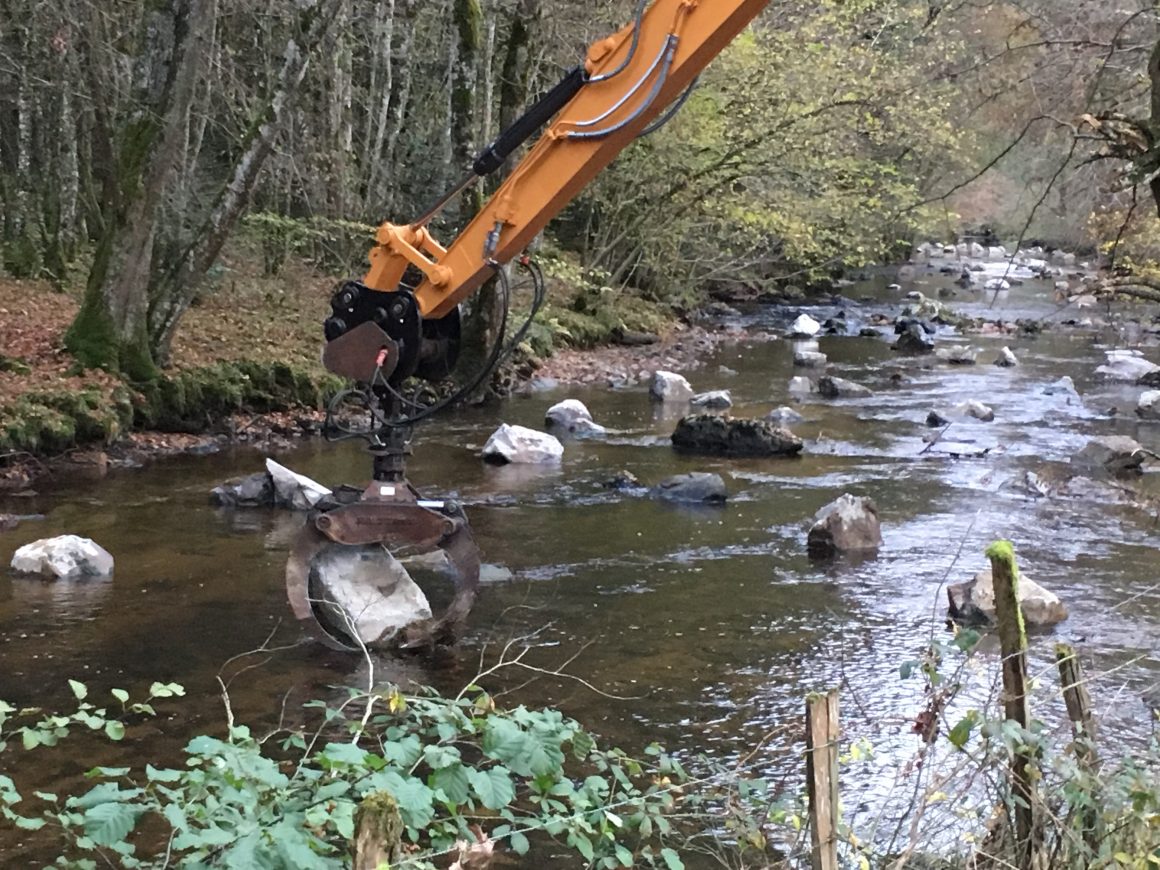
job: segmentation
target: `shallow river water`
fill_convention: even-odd
[[[624,389],[564,387],[490,408],[459,411],[419,431],[408,477],[429,496],[456,495],[465,505],[484,559],[512,570],[514,580],[485,587],[455,660],[382,659],[380,676],[458,690],[510,638],[535,633],[529,662],[546,669],[561,666],[614,699],[571,680],[545,679],[514,692],[508,701],[559,706],[616,744],[635,750],[655,739],[691,758],[700,753],[728,762],[773,734],[755,764],[771,773],[799,777],[802,698],[810,691],[842,685],[845,735],[870,737],[880,748],[879,761],[855,775],[846,810],[854,815],[897,784],[898,764],[919,746],[909,726],[922,705],[920,684],[901,680],[897,669],[944,628],[945,582],[966,579],[984,566],[983,548],[996,537],[1011,538],[1028,573],[1066,601],[1071,617],[1052,633],[1033,637],[1036,661],[1047,662],[1052,640],[1075,640],[1099,675],[1096,707],[1110,712],[1112,733],[1145,734],[1150,725],[1146,698],[1160,678],[1160,530],[1153,511],[1092,499],[1035,497],[1019,484],[1027,471],[1058,475],[1089,435],[1123,433],[1160,453],[1160,427],[1136,423],[1131,412],[1138,388],[1108,384],[1093,373],[1117,333],[1065,328],[1034,337],[940,337],[980,348],[980,364],[969,368],[895,357],[884,338],[822,337],[832,372],[872,387],[872,400],[801,402],[805,455],[793,460],[722,460],[678,456],[668,443],[677,415],[649,403],[646,386]],[[117,557],[113,581],[51,584],[0,574],[0,698],[19,703],[67,704],[67,678],[141,693],[154,679],[182,682],[190,692],[172,719],[141,728],[142,753],[171,749],[195,732],[220,729],[224,716],[215,678],[233,657],[262,645],[287,646],[234,678],[229,691],[238,720],[269,724],[285,708],[367,676],[361,661],[305,643],[284,599],[283,570],[287,545],[301,519],[283,512],[221,510],[208,505],[207,491],[224,479],[261,469],[262,454],[241,450],[158,462],[145,470],[113,472],[106,480],[62,486],[0,508],[48,516],[0,536],[0,559],[30,540],[64,532],[91,536]],[[793,344],[778,338],[790,312],[752,308],[738,321],[743,331],[688,376],[698,390],[731,389],[737,416],[759,416],[790,401]],[[580,398],[613,434],[601,441],[569,442],[559,468],[488,467],[478,450],[499,421],[541,427],[545,409],[565,397]],[[809,517],[843,492],[873,496],[883,520],[884,545],[875,559],[813,565],[804,551]],[[683,471],[716,471],[725,479],[732,497],[724,508],[681,508],[607,490],[601,483],[624,468],[649,485]],[[363,481],[370,468],[359,446],[310,443],[275,458],[327,484]],[[984,458],[957,458],[925,448],[927,411],[973,397],[994,407],[995,423],[955,424],[944,439],[992,449]],[[995,302],[973,296],[955,307],[977,316],[1058,318],[1047,286],[1032,281]],[[1083,401],[1042,390],[1065,374],[1073,378]],[[82,761],[44,756],[48,775],[76,773]],[[1013,370],[989,364],[1006,343],[1023,363]],[[528,673],[500,675],[497,685],[521,685]],[[806,309],[821,321],[838,309]],[[871,309],[847,308],[852,323]],[[1153,474],[1141,485],[1157,493]]]

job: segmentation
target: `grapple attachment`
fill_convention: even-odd
[[[481,572],[479,554],[462,510],[455,502],[422,500],[406,481],[399,483],[375,482],[360,495],[357,490],[340,490],[334,499],[324,501],[313,511],[290,554],[286,569],[287,593],[295,615],[319,641],[332,648],[352,651],[367,648],[414,648],[453,642],[474,602]],[[412,580],[402,560],[442,549],[455,590],[442,615],[433,614],[424,594]]]

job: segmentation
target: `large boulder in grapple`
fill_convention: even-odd
[[[704,455],[743,457],[796,456],[803,448],[803,441],[788,430],[768,420],[738,419],[727,416],[701,414],[688,416],[681,420],[670,439],[674,447],[684,451]]]

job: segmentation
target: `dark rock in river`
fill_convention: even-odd
[[[275,503],[275,490],[269,472],[260,472],[236,481],[230,481],[213,489],[210,495],[213,504],[224,507],[273,507]]]
[[[895,351],[909,355],[921,355],[933,352],[935,344],[928,338],[927,333],[922,324],[917,321],[911,320],[898,324],[901,328],[898,333],[899,337],[892,346]]]
[[[987,626],[994,626],[996,617],[992,571],[988,568],[978,574],[970,581],[949,586],[947,590],[948,598],[948,614],[951,619],[961,624]],[[1067,610],[1056,595],[1033,581],[1025,573],[1020,572],[1017,587],[1018,597],[1026,624],[1033,627],[1044,627],[1054,625],[1067,618]]]
[[[639,479],[633,474],[626,470],[622,470],[602,484],[605,488],[620,491],[637,489],[641,487]]]
[[[798,454],[803,448],[802,440],[788,431],[767,420],[735,419],[728,416],[702,415],[692,415],[681,420],[671,438],[675,448],[699,454],[745,457],[780,456],[790,456]]]
[[[1155,389],[1160,388],[1160,371],[1155,371],[1143,375],[1136,381],[1135,385]]]
[[[952,422],[935,410],[931,410],[926,419],[926,426],[933,428],[940,428],[948,425]]]
[[[654,498],[674,502],[720,504],[725,502],[728,496],[724,481],[719,475],[711,473],[689,473],[675,476],[665,480],[651,490],[651,494]]]
[[[818,512],[815,523],[808,532],[808,552],[811,558],[828,558],[841,553],[875,552],[882,544],[881,528],[876,506],[871,499],[845,494]]]

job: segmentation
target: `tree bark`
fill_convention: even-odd
[[[119,205],[105,221],[80,312],[66,336],[66,346],[85,365],[116,369],[137,380],[153,378],[156,370],[147,332],[147,297],[161,207],[168,188],[183,163],[188,119],[206,53],[215,0],[169,0],[145,18],[147,48],[141,58],[141,80],[148,94],[137,116],[128,126],[121,141],[116,170]]]

